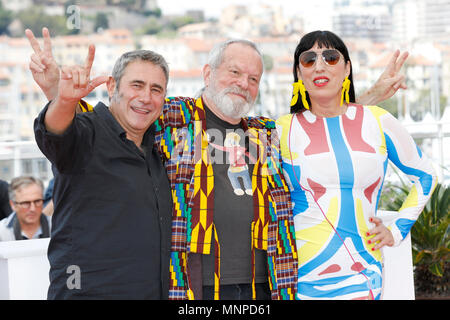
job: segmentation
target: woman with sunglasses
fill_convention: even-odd
[[[304,35],[295,51],[293,72],[295,81],[290,113],[277,120],[284,173],[290,185],[299,260],[297,299],[380,299],[382,286],[382,261],[380,247],[397,245],[406,236],[430,197],[437,182],[432,165],[420,151],[409,134],[393,116],[379,107],[356,104],[351,62],[347,48],[339,37],[329,31],[317,31]],[[409,177],[413,184],[409,194],[398,214],[398,218],[390,226],[385,226],[377,216],[377,207],[389,159]]]

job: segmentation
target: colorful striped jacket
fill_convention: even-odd
[[[169,299],[194,299],[188,262],[189,253],[210,254],[211,245],[215,245],[217,255],[215,273],[215,299],[219,299],[220,271],[220,246],[213,222],[214,206],[214,174],[209,156],[206,129],[205,113],[201,99],[181,97],[166,98],[162,116],[155,122],[156,128],[155,142],[160,152],[170,180],[174,204],[173,211]],[[289,190],[282,172],[275,121],[261,117],[243,118],[241,123],[248,134],[257,151],[257,157],[252,176],[254,215],[251,231],[252,236],[253,297],[255,297],[254,284],[254,248],[267,250],[269,283],[273,299],[295,299],[297,276],[297,253],[295,243],[293,218]]]

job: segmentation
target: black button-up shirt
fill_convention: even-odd
[[[126,133],[103,103],[99,103],[92,113],[78,114],[63,135],[54,135],[46,130],[44,121],[47,105],[35,121],[35,135],[38,146],[58,171],[55,180],[53,200],[55,207],[52,223],[52,232],[48,252],[50,264],[50,284],[48,299],[98,298],[103,299],[166,299],[168,295],[172,200],[167,175],[155,146],[152,127],[146,132],[142,144],[143,152],[131,141],[126,138]]]

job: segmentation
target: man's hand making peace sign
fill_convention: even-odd
[[[60,76],[60,71],[52,53],[52,47],[49,32],[47,28],[43,28],[42,31],[44,42],[43,51],[41,48],[32,31],[28,28],[25,32],[26,35],[34,52],[31,56],[29,67],[32,73],[34,79],[46,96],[49,101],[55,98],[58,92],[58,87]]]

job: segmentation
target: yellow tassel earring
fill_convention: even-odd
[[[291,102],[291,106],[293,106],[297,103],[299,95],[300,92],[300,94],[302,99],[303,105],[306,109],[309,109],[309,105],[306,98],[306,89],[302,81],[303,80],[298,80],[298,82],[294,82],[293,85],[293,96]]]
[[[344,101],[344,96],[345,98],[345,102],[348,104],[350,102],[349,93],[351,81],[350,81],[347,76],[343,82],[342,88],[343,87],[342,91],[341,98],[340,106],[342,106]]]

